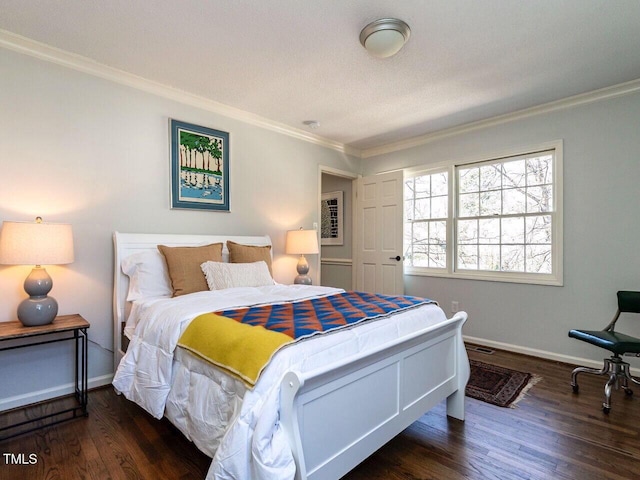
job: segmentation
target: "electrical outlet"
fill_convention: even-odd
[[[318,230],[318,224],[317,222],[313,222],[313,230]]]
[[[459,310],[459,302],[457,301],[452,301],[451,304],[451,313],[457,313]]]

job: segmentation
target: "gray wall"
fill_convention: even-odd
[[[112,371],[112,232],[147,232],[270,235],[274,245],[274,275],[279,282],[291,283],[296,274],[297,257],[284,254],[285,230],[301,227],[310,228],[318,221],[318,164],[357,173],[360,162],[339,152],[265,129],[8,50],[0,50],[0,221],[30,221],[38,214],[47,221],[73,224],[76,261],[71,265],[46,267],[55,282],[51,294],[59,301],[60,314],[79,313],[91,322],[89,368],[92,385],[109,382]],[[230,132],[230,213],[169,209],[169,117]],[[72,357],[65,346],[49,346],[1,353],[0,370],[0,410],[59,394],[71,384]],[[18,303],[26,296],[21,285],[32,267],[0,266],[0,321],[14,320]],[[313,277],[317,277],[317,258],[310,259]]]
[[[569,360],[605,358],[607,352],[567,337],[568,330],[577,327],[599,329],[605,326],[616,311],[616,290],[640,290],[640,137],[638,130],[640,115],[640,94],[636,93],[521,119],[433,141],[424,145],[363,161],[363,174],[367,175],[393,169],[423,165],[449,160],[481,159],[494,152],[562,139],[564,143],[564,287],[554,287],[405,275],[406,294],[426,296],[438,300],[448,313],[453,300],[470,314],[464,330],[466,335],[521,351]],[[633,329],[629,323],[626,330],[640,334],[640,323]]]
[[[47,267],[54,280],[53,296],[59,301],[61,314],[80,313],[91,322],[89,372],[93,385],[108,382],[112,373],[112,232],[140,232],[270,234],[274,243],[276,280],[287,284],[295,278],[296,257],[283,254],[285,230],[318,223],[318,165],[345,171],[368,174],[455,159],[481,158],[492,152],[560,139],[564,141],[564,287],[555,287],[406,276],[406,293],[434,298],[448,311],[452,299],[471,314],[464,334],[492,343],[530,352],[560,357],[600,359],[604,353],[567,337],[568,329],[578,326],[601,328],[615,311],[615,290],[640,288],[639,221],[640,185],[640,93],[553,112],[462,134],[361,162],[340,153],[207,111],[0,48],[0,220],[30,220],[39,214],[49,221],[73,224],[76,261],[71,265]],[[169,209],[169,117],[231,132],[231,213],[173,210]],[[0,410],[59,394],[70,386],[72,358],[64,346],[51,345],[0,354]],[[18,303],[25,297],[22,285],[30,266],[0,266],[0,322],[14,319]],[[313,275],[317,277],[317,259],[310,259]]]

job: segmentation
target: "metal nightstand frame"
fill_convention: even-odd
[[[0,437],[0,441],[11,438],[66,421],[83,416],[88,416],[88,346],[87,329],[91,325],[79,315],[68,315],[56,318],[52,324],[40,327],[26,327],[22,333],[11,335],[3,335],[0,330],[0,342],[12,340],[21,340],[38,338],[49,335],[63,334],[63,336],[49,340],[38,341],[34,342],[30,341],[16,345],[0,348],[0,352],[5,351],[73,340],[75,341],[75,398],[77,405],[0,428],[0,434],[8,430],[12,430],[39,421],[68,414],[65,418],[58,418],[54,421],[16,432],[9,435]],[[7,322],[4,326],[9,327],[20,322]],[[65,325],[59,325],[60,321],[65,321]],[[9,412],[1,412],[0,415],[5,415]],[[46,400],[47,402],[56,399]]]

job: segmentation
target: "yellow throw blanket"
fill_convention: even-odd
[[[179,346],[214,364],[234,376],[240,379],[252,389],[261,373],[272,357],[281,347],[295,340],[289,336],[279,332],[268,330],[261,326],[253,326],[241,323],[235,320],[212,313],[197,316],[187,327],[178,342]]]

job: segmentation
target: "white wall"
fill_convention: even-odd
[[[270,235],[274,245],[274,271],[276,280],[285,283],[293,282],[297,258],[283,254],[285,231],[319,222],[317,209],[319,164],[357,173],[360,162],[338,152],[216,114],[8,50],[0,50],[0,220],[28,221],[39,215],[49,222],[71,222],[74,232],[76,261],[71,265],[46,267],[55,281],[51,294],[60,302],[59,314],[80,313],[90,322],[89,374],[94,384],[108,382],[112,371],[112,309],[111,302],[113,274],[112,237],[113,231]],[[230,213],[170,209],[169,174],[169,117],[230,132]],[[56,345],[0,353],[0,410],[59,393],[70,384],[72,359],[64,346]],[[31,267],[0,266],[0,322],[14,319],[18,303],[26,296],[21,286]]]
[[[640,290],[640,137],[638,128],[640,117],[640,94],[636,93],[526,118],[433,141],[424,145],[363,161],[363,175],[394,169],[452,160],[480,159],[493,152],[539,144],[561,138],[564,143],[564,287],[553,287],[405,275],[406,294],[426,296],[438,300],[448,313],[454,299],[470,315],[464,330],[466,335],[536,353],[545,352],[553,355],[602,360],[608,352],[567,337],[570,328],[603,329],[616,311],[616,290]],[[620,328],[640,335],[640,321],[636,327],[621,321]]]

